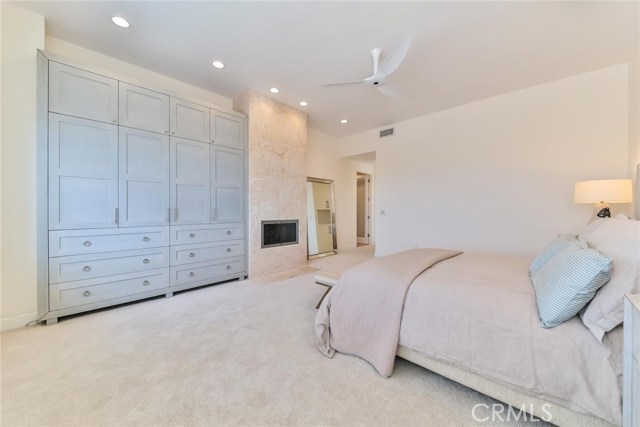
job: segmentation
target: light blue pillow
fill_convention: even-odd
[[[531,264],[529,270],[529,274],[530,276],[540,269],[543,265],[557,253],[561,250],[570,245],[577,242],[578,240],[576,236],[568,235],[561,234],[545,247],[536,257]]]
[[[536,297],[541,327],[546,328],[552,328],[561,324],[577,314],[594,296],[597,290],[605,284],[611,277],[613,265],[612,260],[593,249],[589,249],[585,242],[577,241],[560,250],[530,276],[536,293]]]

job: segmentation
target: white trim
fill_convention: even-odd
[[[2,318],[0,320],[0,331],[4,332],[5,331],[22,328],[28,324],[28,323],[37,319],[37,312],[33,312],[15,316]]]

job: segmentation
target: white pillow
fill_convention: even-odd
[[[598,340],[602,340],[603,335],[622,323],[624,294],[640,292],[640,221],[617,217],[608,219],[598,220],[594,227],[589,226],[579,237],[585,238],[590,247],[613,259],[613,270],[611,280],[600,289],[585,310],[581,314],[583,322]]]

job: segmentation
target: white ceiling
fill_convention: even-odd
[[[20,6],[44,15],[49,35],[155,71],[231,98],[252,89],[308,112],[311,127],[338,136],[345,136],[496,95],[619,63],[638,62],[640,14],[638,2],[330,2],[237,2],[95,1],[47,2],[18,2]],[[364,78],[371,74],[370,50],[376,46],[388,51],[406,33],[413,34],[414,42],[403,64],[388,80],[404,88],[404,96],[399,99],[386,98],[370,86],[320,87],[324,83]],[[113,15],[123,16],[131,22],[130,29],[117,28],[110,20]],[[214,70],[209,63],[218,58],[226,64],[225,70]],[[272,85],[282,89],[276,96],[267,92]],[[310,102],[307,108],[297,106],[300,99]],[[338,122],[343,118],[350,120],[346,126]]]

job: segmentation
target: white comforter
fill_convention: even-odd
[[[621,425],[622,328],[617,328],[606,335],[603,344],[597,341],[577,316],[554,329],[542,329],[539,324],[534,291],[528,276],[529,259],[465,253],[435,264],[417,277],[406,292],[399,330],[399,344],[433,358],[445,361],[490,378],[530,395],[560,404],[578,412],[594,415],[617,425]],[[370,277],[350,290],[339,282],[331,305],[338,305],[337,299],[347,298],[352,301],[366,293],[366,284]],[[370,309],[363,319],[383,319],[376,305],[369,301],[367,305]],[[331,315],[329,328],[341,328]],[[375,329],[381,326],[373,321],[370,326]],[[350,282],[359,280],[351,277]]]

